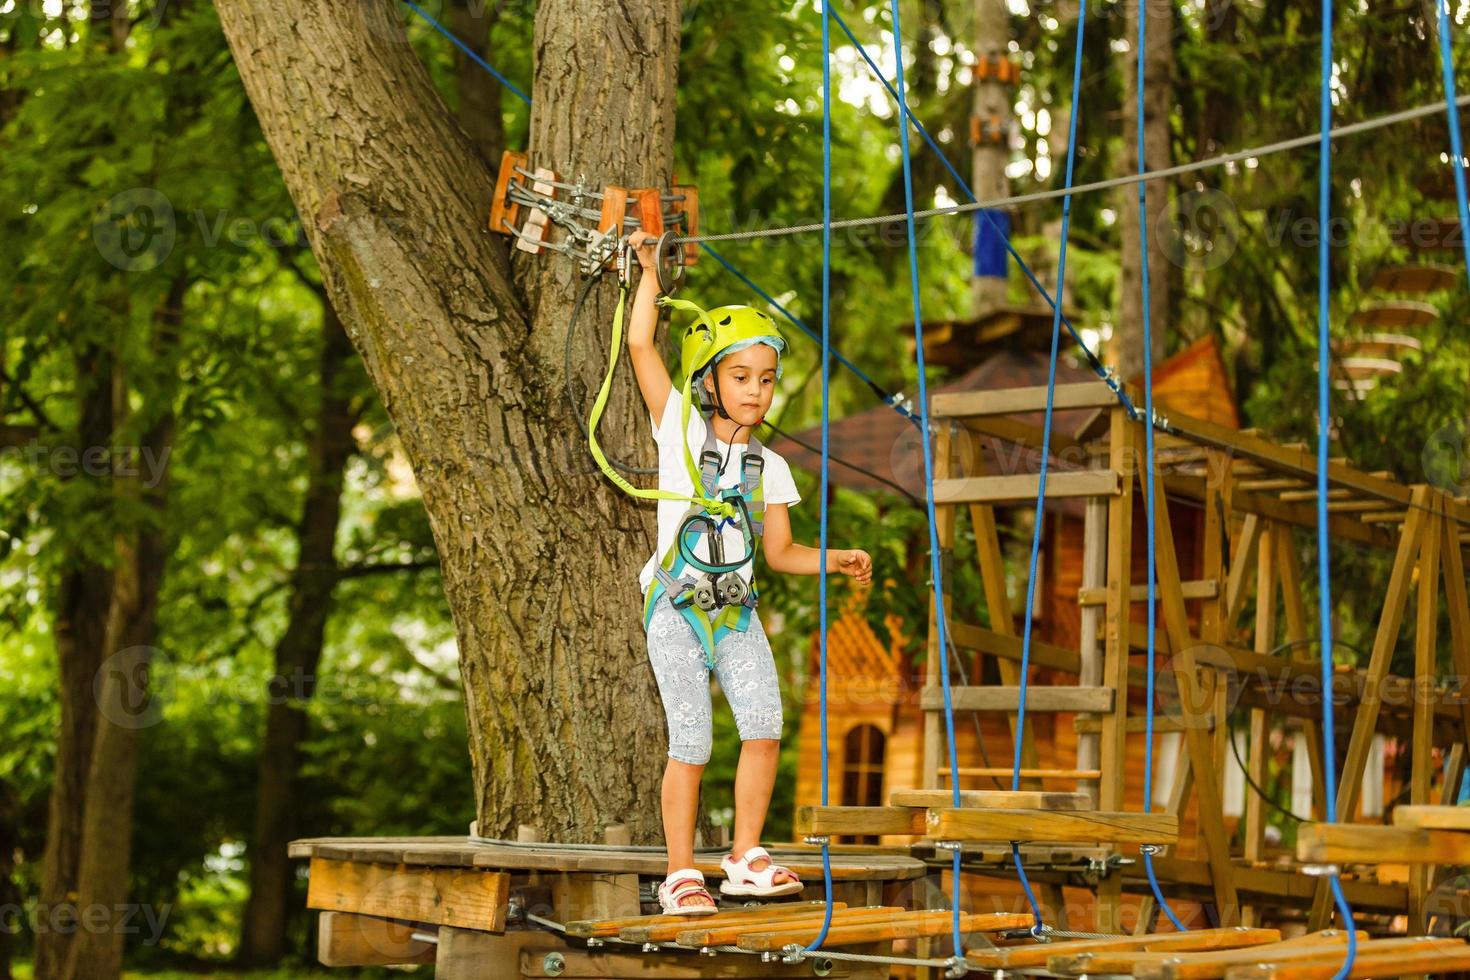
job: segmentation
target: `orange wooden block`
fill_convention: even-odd
[[[508,198],[510,181],[516,176],[515,167],[525,168],[529,158],[524,154],[506,150],[502,156],[488,222],[490,230],[497,233],[509,235],[519,222],[519,205],[510,202]]]
[[[627,209],[628,189],[615,185],[604,186],[602,207],[597,231],[604,232],[613,229],[619,238],[622,234],[622,228]]]
[[[675,185],[673,189],[675,195],[683,198],[675,202],[675,210],[684,215],[685,220],[683,233],[688,236],[695,236],[698,232],[699,202],[698,189],[695,185]],[[697,263],[700,249],[697,243],[684,243],[684,265],[689,266]]]
[[[662,205],[660,191],[655,188],[645,188],[632,192],[637,200],[637,208],[640,225],[643,230],[656,237],[663,234]]]

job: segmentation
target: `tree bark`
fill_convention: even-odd
[[[362,411],[362,399],[354,395],[357,362],[350,342],[332,306],[323,296],[318,406],[308,445],[308,483],[297,533],[297,563],[292,575],[287,626],[275,648],[275,675],[271,681],[265,731],[258,769],[254,830],[249,848],[250,891],[243,917],[238,958],[243,965],[274,965],[285,955],[293,870],[286,849],[296,830],[299,747],[308,727],[307,703],[314,694],[338,570],[334,547],[340,519],[345,467],[356,449],[352,431]]]
[[[1119,196],[1121,263],[1119,313],[1112,340],[1120,376],[1132,380],[1143,371],[1141,233],[1148,242],[1150,321],[1153,363],[1157,366],[1166,354],[1171,315],[1169,304],[1171,268],[1166,247],[1169,230],[1163,225],[1169,207],[1167,182],[1149,182],[1144,227],[1140,229],[1136,186],[1124,187]],[[1144,156],[1148,170],[1171,166],[1170,112],[1173,105],[1173,69],[1172,36],[1175,20],[1172,0],[1144,0],[1126,5],[1129,52],[1124,60],[1125,92],[1123,107],[1124,158],[1131,173],[1137,166],[1136,116],[1136,64],[1137,18],[1141,10],[1148,16],[1144,108]]]
[[[217,9],[248,92],[323,270],[324,281],[414,466],[442,563],[447,598],[456,624],[480,833],[508,837],[519,823],[534,824],[551,840],[594,841],[606,823],[626,820],[640,842],[658,838],[657,796],[666,743],[657,693],[644,651],[635,571],[653,549],[650,516],[608,485],[591,467],[561,380],[563,345],[577,275],[571,263],[553,253],[518,257],[513,269],[503,240],[484,231],[494,181],[472,142],[447,111],[408,45],[388,3],[297,3],[286,0],[217,0]],[[670,170],[680,15],[678,2],[548,0],[537,6],[530,154],[533,164],[599,183],[667,187]],[[648,440],[646,415],[625,370],[600,435],[623,452]],[[584,393],[598,378],[611,296],[606,284],[588,309],[573,360]]]
[[[97,714],[95,738],[88,771],[78,874],[78,904],[85,918],[68,949],[58,980],[109,980],[120,976],[127,926],[133,917],[127,912],[138,738],[142,729],[158,721],[158,705],[151,698],[148,675],[157,642],[157,613],[169,547],[166,518],[169,480],[166,463],[156,486],[144,485],[143,467],[132,467],[137,476],[115,479],[118,497],[128,497],[147,517],[120,529],[116,541],[117,560],[106,638],[107,657],[89,693],[95,700]],[[154,316],[149,368],[157,367],[163,383],[148,393],[152,419],[143,435],[140,450],[165,461],[174,442],[173,379],[189,275],[177,273]],[[117,413],[120,419],[127,415],[126,384],[119,383]]]

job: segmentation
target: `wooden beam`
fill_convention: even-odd
[[[934,484],[935,504],[982,503],[1019,503],[1036,501],[1040,486],[1040,477],[1036,473],[1010,475],[976,476],[936,480]],[[1119,480],[1117,473],[1111,470],[1051,472],[1047,476],[1046,499],[1064,499],[1114,495],[1118,492]]]
[[[1085,812],[1064,812],[1039,810],[990,811],[947,807],[928,809],[926,836],[941,840],[951,840],[1134,843],[1174,843],[1178,837],[1178,820],[1171,815],[1095,811]]]
[[[1020,769],[1020,779],[1025,780],[1060,779],[1083,780],[1099,780],[1103,774],[1098,770],[1092,770],[1049,768],[1024,768]],[[962,767],[958,768],[961,777],[1011,777],[1014,769],[1006,767]],[[941,775],[948,775],[948,769],[942,767],[938,770]]]
[[[1184,724],[1179,716],[1171,716],[1155,717],[1153,728],[1156,734],[1165,734],[1183,732]],[[1094,717],[1077,717],[1074,721],[1076,732],[1083,733],[1101,732],[1101,720]],[[1146,726],[1146,719],[1142,716],[1128,718],[1126,731],[1130,734],[1144,733]],[[1203,718],[1212,732],[1215,726],[1215,719],[1212,714]]]
[[[1426,520],[1423,543],[1420,550],[1417,579],[1413,719],[1410,762],[1410,804],[1427,805],[1430,801],[1431,785],[1434,773],[1433,744],[1433,724],[1439,600],[1440,546],[1443,536],[1442,525],[1438,514],[1430,514]],[[1427,925],[1425,907],[1429,894],[1429,867],[1410,868],[1408,932],[1418,934],[1425,933]]]
[[[891,921],[832,928],[824,938],[824,945],[849,945],[889,940],[948,935],[953,926],[953,912],[946,910],[912,912],[895,915]],[[790,944],[808,945],[818,938],[820,926],[796,930],[743,934],[736,943],[740,948],[755,951],[778,951]],[[1000,913],[962,914],[960,918],[961,933],[1005,931],[1028,926],[1033,922],[1029,914]]]
[[[1234,924],[1240,908],[1234,883],[1229,838],[1225,829],[1219,780],[1210,732],[1202,725],[1205,708],[1195,653],[1196,645],[1189,635],[1189,621],[1179,585],[1180,577],[1168,507],[1159,505],[1156,516],[1156,536],[1158,575],[1163,601],[1163,618],[1173,655],[1171,661],[1175,682],[1180,694],[1180,712],[1185,724],[1185,740],[1190,754],[1198,808],[1198,823],[1212,872],[1217,910],[1223,924]],[[1156,472],[1156,500],[1166,501],[1162,477]],[[1140,479],[1147,480],[1143,459],[1138,459]]]
[[[1470,599],[1467,595],[1467,588],[1464,561],[1457,538],[1457,529],[1453,522],[1442,521],[1446,541],[1442,553],[1444,586],[1447,610],[1450,626],[1450,652],[1455,674],[1461,679],[1461,692],[1460,703],[1464,727],[1464,740],[1470,740],[1470,697],[1465,696],[1464,686],[1470,683]]]
[[[1291,527],[1278,522],[1272,529],[1277,539],[1272,549],[1278,562],[1280,583],[1286,622],[1286,638],[1293,644],[1291,660],[1303,660],[1309,652],[1305,644],[1310,635],[1309,623],[1298,556]],[[1303,718],[1303,732],[1307,741],[1309,765],[1312,773],[1314,814],[1319,820],[1326,817],[1326,787],[1322,739],[1316,717]]]
[[[1110,464],[1113,469],[1126,476],[1119,494],[1109,499],[1106,545],[1107,589],[1104,628],[1103,685],[1119,691],[1128,691],[1129,672],[1128,647],[1131,616],[1130,590],[1132,581],[1132,523],[1134,502],[1138,428],[1121,408],[1113,408],[1110,420]],[[1112,712],[1103,715],[1100,739],[1100,768],[1106,777],[1099,784],[1099,806],[1104,810],[1121,810],[1125,804],[1128,697],[1119,697]],[[1103,911],[1106,917],[1116,919],[1116,908]]]
[[[941,665],[947,662],[949,654],[939,630],[938,603],[931,585],[928,597],[927,639],[925,665],[925,684],[930,687],[942,684]],[[922,764],[921,779],[923,788],[933,788],[939,786],[934,773],[938,767],[943,746],[941,720],[937,714],[927,713],[922,716],[923,741],[921,747]],[[941,424],[936,427],[933,438],[933,475],[936,480],[950,476],[953,456],[952,426]],[[935,531],[942,563],[953,554],[955,532],[954,507],[937,506],[935,510]],[[950,576],[944,576],[942,596],[950,638],[958,647],[961,640],[955,635]]]
[[[354,913],[384,918],[462,927],[491,932],[504,932],[507,911],[510,875],[504,872],[418,866],[373,864],[314,857],[310,861],[307,908]]]
[[[1337,801],[1339,810],[1335,816],[1338,821],[1350,821],[1356,812],[1369,747],[1374,734],[1382,698],[1382,684],[1387,674],[1397,640],[1418,554],[1422,543],[1429,489],[1426,485],[1414,488],[1409,515],[1394,562],[1368,665],[1362,697],[1355,715],[1351,738],[1341,772]],[[1325,925],[1331,910],[1328,882],[1325,878],[1318,882],[1308,926],[1315,929]]]
[[[900,806],[880,807],[803,805],[798,808],[794,823],[794,833],[798,836],[857,836],[890,835],[923,836],[927,825],[924,810]]]
[[[1046,386],[1016,387],[990,390],[936,393],[931,399],[931,415],[943,417],[965,419],[982,416],[999,415],[1044,411],[1048,390]],[[1057,411],[1093,408],[1112,408],[1118,404],[1118,397],[1105,382],[1084,382],[1055,385],[1052,408]]]
[[[1454,805],[1401,805],[1394,809],[1392,815],[1394,826],[1404,828],[1470,831],[1470,808]]]
[[[1021,659],[1022,638],[972,624],[953,622],[950,633],[957,647],[981,652],[1001,658],[1002,665],[1009,663],[1013,665]],[[1030,661],[1034,666],[1055,669],[1074,674],[1080,671],[1080,658],[1077,652],[1060,646],[1039,642],[1033,637],[1030,654]],[[937,672],[933,683],[938,684]]]
[[[1099,712],[1112,710],[1115,694],[1111,688],[1065,685],[1030,685],[1027,691],[1026,712]],[[950,686],[951,707],[956,711],[1017,711],[1020,701],[1020,687],[989,685],[985,686]],[[920,708],[927,711],[944,710],[943,688],[926,688],[921,691]]]
[[[1219,582],[1214,578],[1204,580],[1192,580],[1181,583],[1185,599],[1189,601],[1215,599],[1219,594]],[[1081,607],[1098,606],[1106,606],[1107,588],[1099,586],[1079,589],[1078,602]],[[1141,603],[1147,601],[1147,584],[1134,584],[1130,590],[1130,602]]]
[[[1088,809],[1088,799],[1085,793],[1034,791],[1005,791],[961,790],[961,806],[995,809],[1042,809],[1063,811]],[[889,797],[890,806],[927,808],[952,806],[952,793],[948,790],[894,790]]]
[[[1346,947],[1346,934],[1339,932],[1316,933],[1293,939],[1276,942],[1263,937],[1264,930],[1238,929],[1226,931],[1216,946],[1167,950],[1126,950],[1076,953],[1048,958],[1047,968],[1050,972],[1066,975],[1098,975],[1113,974],[1136,975],[1135,971],[1142,970],[1152,977],[1168,977],[1173,980],[1187,976],[1195,980],[1210,980],[1221,977],[1229,965],[1255,963],[1264,957],[1305,947],[1313,950],[1325,946]],[[1246,936],[1249,941],[1241,941],[1230,933]],[[1367,940],[1367,933],[1361,933],[1361,938]]]
[[[379,966],[409,964],[432,964],[435,960],[436,944],[412,938],[414,932],[425,928],[412,924],[373,917],[333,911],[323,911],[318,916],[317,957],[320,964],[329,967]]]
[[[1107,564],[1106,543],[1108,508],[1107,500],[1093,498],[1085,503],[1083,532],[1082,579],[1082,593],[1102,588],[1106,584]],[[1099,633],[1105,617],[1106,590],[1103,588],[1103,605],[1092,607],[1083,605],[1080,611],[1079,665],[1078,684],[1084,686],[1102,686],[1104,679],[1104,663]],[[1079,717],[1076,721],[1092,721],[1098,726],[1088,731],[1078,728],[1076,760],[1078,768],[1088,769],[1100,767],[1100,749],[1101,719],[1096,717]],[[1078,791],[1088,797],[1092,809],[1097,807],[1099,787],[1089,782],[1079,784]]]
[[[672,939],[677,945],[698,947],[733,944],[743,935],[800,929],[817,931],[826,919],[825,907],[781,917],[772,918],[756,924],[750,922],[738,923],[710,924],[697,920],[678,923]],[[860,924],[882,923],[903,916],[906,912],[905,908],[893,906],[850,908],[833,912],[830,926],[834,929]],[[653,930],[657,933],[668,930]]]
[[[1037,969],[1045,966],[1054,957],[1129,951],[1185,952],[1192,950],[1229,948],[1278,941],[1281,934],[1276,930],[1249,930],[1232,928],[1198,930],[1138,936],[1120,936],[1098,939],[1028,944],[989,949],[972,949],[965,954],[970,965],[988,971]]]
[[[1470,834],[1449,830],[1433,830],[1414,827],[1339,823],[1312,823],[1301,825],[1298,832],[1297,858],[1306,863],[1331,863],[1470,864]]]
[[[1453,973],[1470,967],[1470,946],[1461,940],[1430,937],[1406,937],[1371,941],[1361,944],[1348,978],[1380,977]],[[1293,958],[1281,963],[1264,963],[1231,967],[1224,975],[1227,980],[1330,980],[1338,975],[1344,964],[1344,955],[1337,954],[1320,954],[1312,958]]]
[[[826,906],[825,901],[783,903],[764,907],[727,910],[696,917],[661,914],[587,920],[568,921],[565,926],[567,935],[580,938],[609,938],[616,937],[631,941],[641,942],[654,940],[654,928],[671,926],[685,929],[691,921],[704,925],[732,922],[761,922],[776,918],[784,918],[800,912],[822,913]],[[847,909],[846,902],[833,902],[834,909]],[[664,938],[673,939],[673,933]]]

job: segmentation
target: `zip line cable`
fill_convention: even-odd
[[[1067,188],[1052,189],[916,211],[914,216],[918,220],[969,213],[974,211],[1027,204],[1114,189],[1145,181],[1159,180],[1215,168],[1237,162],[1269,156],[1317,144],[1322,141],[1322,130],[1315,133],[1144,173],[1115,177]],[[1330,129],[1327,134],[1334,139],[1361,134],[1440,113],[1448,108],[1449,103],[1442,100]],[[784,237],[815,232],[823,226],[818,223],[806,223],[773,228],[679,237],[673,240],[678,243],[698,243]],[[834,230],[883,224],[895,224],[906,217],[905,212],[836,220],[830,225]],[[1460,107],[1470,106],[1470,95],[1457,97],[1454,104]]]

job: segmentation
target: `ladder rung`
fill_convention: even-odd
[[[1094,769],[1064,769],[1022,768],[1019,773],[1021,779],[1050,779],[1095,780],[1101,779],[1101,771]],[[961,767],[957,769],[960,777],[1010,777],[1013,773],[1013,769],[1002,767]],[[946,766],[940,766],[936,771],[943,776],[948,776],[950,769]]]
[[[1180,582],[1184,600],[1205,600],[1217,598],[1219,594],[1219,582],[1215,579],[1205,579]],[[1084,607],[1106,605],[1107,589],[1103,587],[1086,587],[1078,590],[1078,604]],[[1131,587],[1129,599],[1133,602],[1147,602],[1147,584],[1136,584]],[[1156,590],[1157,595],[1161,595],[1161,590]]]
[[[962,418],[1045,411],[1047,386],[1023,387],[935,394],[931,401],[931,414],[937,417]],[[1055,385],[1053,403],[1054,410],[1109,408],[1120,404],[1117,395],[1104,382],[1082,382]]]
[[[1085,687],[1072,685],[1050,686],[1031,685],[1027,691],[1027,712],[1109,712],[1115,706],[1115,690],[1105,687]],[[951,686],[950,691],[952,708],[957,711],[1017,711],[1020,703],[1020,688],[1015,686]],[[943,688],[930,685],[922,690],[920,704],[922,710],[939,711],[944,709]]]
[[[1039,474],[1017,474],[954,478],[934,481],[934,499],[937,504],[996,503],[1034,501],[1037,496],[1040,479]],[[1121,491],[1121,480],[1115,470],[1084,470],[1049,473],[1046,493],[1047,499],[1107,496],[1117,496]]]
[[[999,809],[1087,810],[1093,807],[1087,794],[1071,792],[960,790],[961,806]],[[890,793],[890,806],[929,808],[953,806],[953,793],[946,789],[896,790]]]
[[[1038,841],[1174,844],[1178,838],[1178,819],[1173,814],[1093,811],[1083,812],[1062,812],[1043,810],[986,810],[957,808],[930,808],[928,812],[926,837],[943,840]]]

